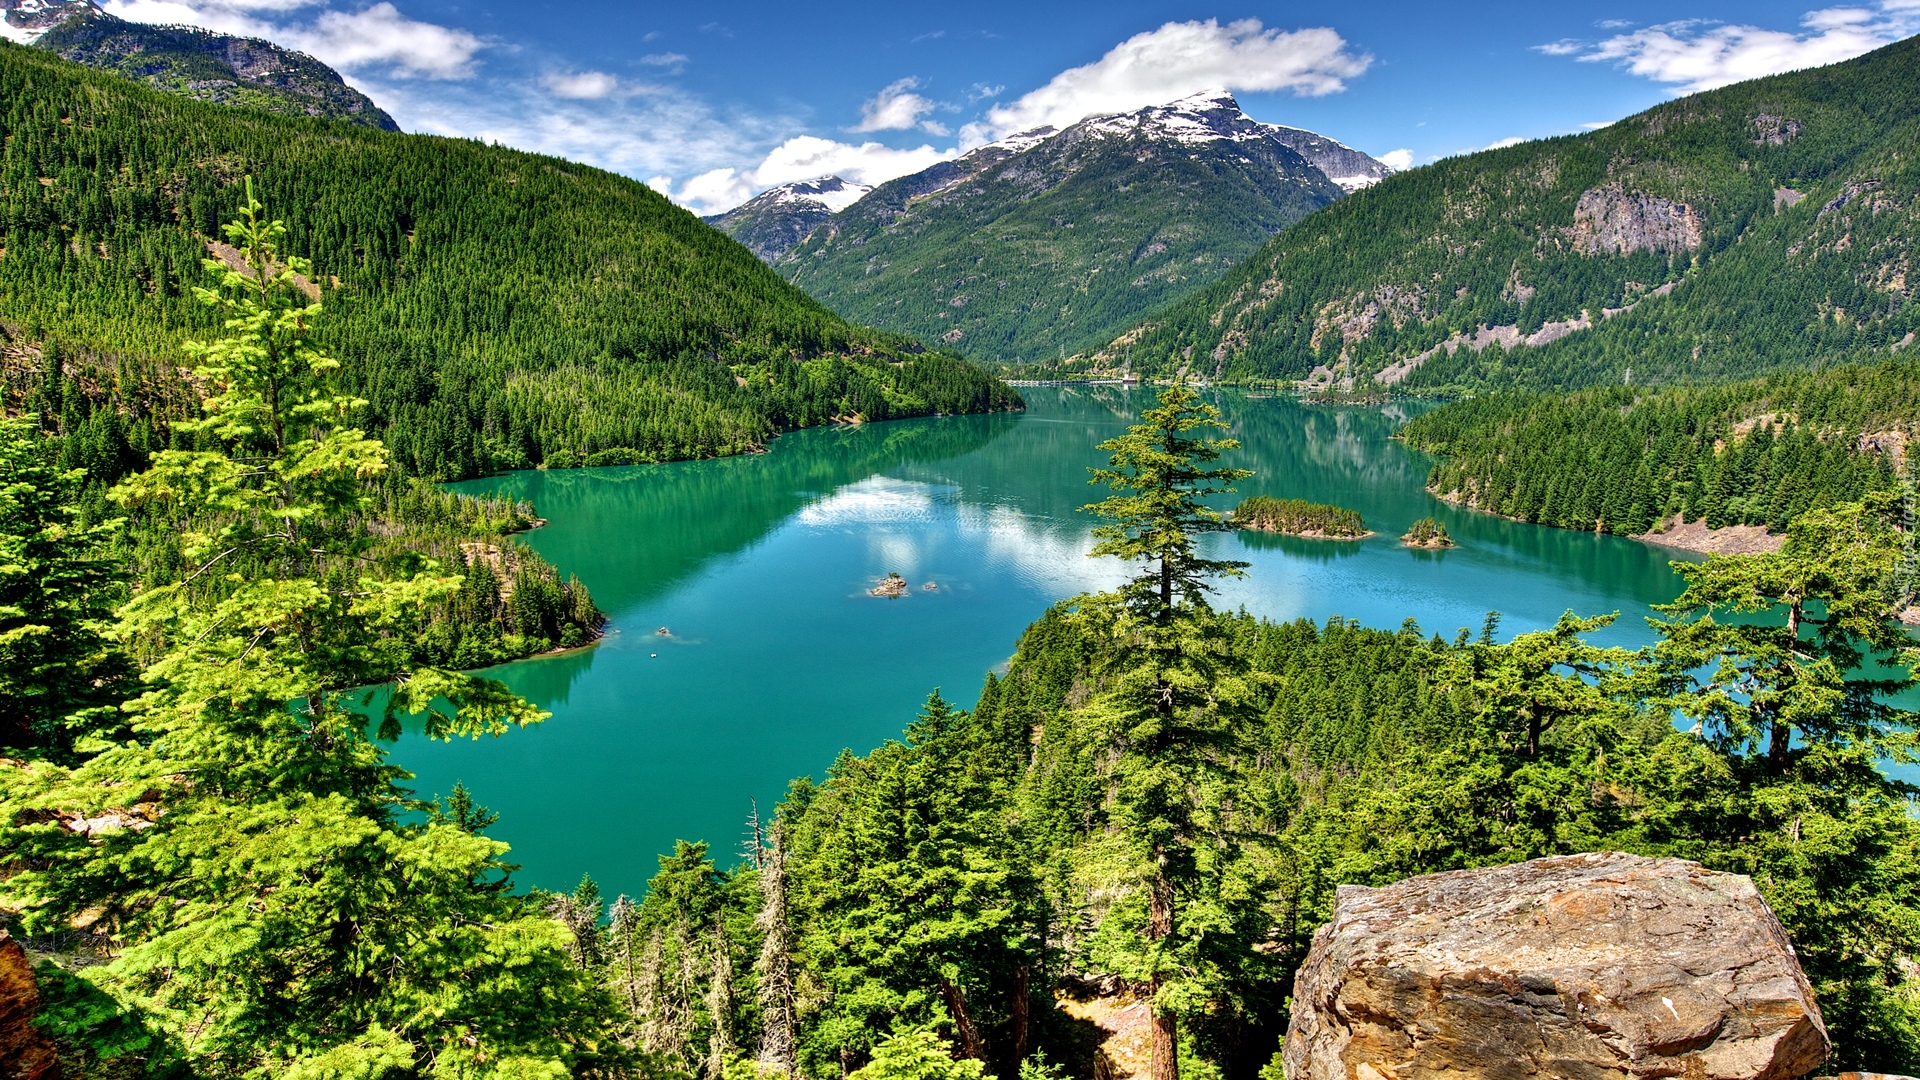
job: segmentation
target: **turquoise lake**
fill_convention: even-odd
[[[546,723],[490,741],[443,743],[405,737],[394,752],[422,795],[444,794],[459,780],[501,817],[491,834],[512,844],[521,884],[566,889],[590,872],[607,893],[638,893],[676,839],[709,841],[724,865],[734,861],[752,800],[768,811],[796,776],[820,777],[843,748],[860,754],[903,730],[931,689],[970,707],[987,671],[1005,664],[1021,631],[1055,600],[1117,584],[1125,568],[1089,557],[1091,519],[1075,509],[1099,496],[1085,470],[1105,460],[1094,446],[1131,423],[1151,391],[1117,387],[1028,387],[1024,414],[934,419],[804,431],[777,438],[766,455],[654,466],[509,474],[457,486],[532,500],[550,524],[523,538],[565,573],[579,574],[609,617],[609,635],[595,648],[509,664],[488,672],[554,714]],[[1537,527],[1451,508],[1423,491],[1430,461],[1390,439],[1405,407],[1322,407],[1223,390],[1211,393],[1243,447],[1224,462],[1256,470],[1240,493],[1312,499],[1357,509],[1379,535],[1360,542],[1317,541],[1248,533],[1211,537],[1220,556],[1251,561],[1249,577],[1223,583],[1215,603],[1276,619],[1345,617],[1389,629],[1412,617],[1427,633],[1479,628],[1488,609],[1503,613],[1501,636],[1549,625],[1564,611],[1621,614],[1596,641],[1632,646],[1652,640],[1643,616],[1681,588],[1668,563],[1683,554],[1624,539]],[[1409,551],[1395,539],[1416,518],[1442,519],[1460,546],[1443,552]],[[889,571],[906,576],[912,592],[897,600],[865,592]]]

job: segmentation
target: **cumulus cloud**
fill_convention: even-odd
[[[948,128],[937,122],[920,118],[940,107],[938,103],[914,92],[920,86],[918,78],[906,77],[891,83],[862,105],[861,122],[850,130],[860,133],[893,130],[909,130],[917,127],[940,137],[949,134]]]
[[[668,178],[656,176],[655,181],[665,180],[668,186],[649,181],[679,202],[705,214],[719,213],[743,202],[763,189],[785,183],[834,175],[855,183],[873,185],[914,173],[958,155],[958,149],[937,150],[929,144],[910,149],[895,149],[874,141],[854,144],[812,136],[795,136],[775,147],[754,169],[718,168],[696,175],[675,189]]]
[[[1515,136],[1511,136],[1496,141],[1483,148],[1483,150],[1494,150],[1501,149],[1521,144],[1527,140],[1523,137]]]
[[[1129,38],[1092,63],[1064,71],[1047,84],[989,112],[983,124],[969,125],[962,140],[980,141],[1046,125],[1063,127],[1093,114],[1126,111],[1163,103],[1209,88],[1252,91],[1290,90],[1302,96],[1321,96],[1344,90],[1346,79],[1357,77],[1371,66],[1372,56],[1351,52],[1343,38],[1332,29],[1268,30],[1255,18],[1222,24],[1211,19],[1204,21],[1173,22]]]
[[[1388,167],[1396,171],[1403,171],[1412,167],[1414,160],[1412,150],[1405,148],[1393,150],[1378,156],[1377,160]]]
[[[330,65],[348,70],[378,69],[404,78],[461,79],[472,75],[474,58],[486,45],[479,37],[461,29],[407,18],[387,1],[354,11],[324,10],[309,22],[284,22],[272,17],[319,5],[322,0],[106,0],[105,11],[130,21],[194,25],[221,32],[262,38],[308,53]]]
[[[1691,20],[1663,23],[1590,44],[1566,41],[1535,47],[1550,55],[1577,55],[1582,62],[1612,62],[1633,74],[1672,86],[1677,93],[1692,93],[1744,80],[1846,60],[1920,31],[1920,3],[1915,0],[1882,0],[1872,5],[1823,8],[1805,14],[1799,31],[1774,30],[1750,25]]]
[[[580,72],[549,72],[540,77],[541,84],[556,97],[575,100],[590,100],[604,98],[612,95],[620,89],[619,81],[614,75],[598,71]]]
[[[473,57],[484,45],[478,37],[463,30],[406,18],[391,3],[383,2],[356,12],[326,11],[309,28],[294,35],[299,47],[328,63],[349,69],[374,65],[387,66],[400,75],[447,79],[462,78],[470,74]]]

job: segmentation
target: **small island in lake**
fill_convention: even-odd
[[[1445,526],[1432,517],[1417,520],[1401,538],[1406,545],[1417,548],[1432,549],[1450,548],[1456,546],[1448,534]]]
[[[888,598],[897,598],[907,595],[909,588],[907,580],[896,572],[890,572],[886,577],[880,580],[876,586],[868,591],[870,595]]]
[[[1232,513],[1230,521],[1237,528],[1273,532],[1302,537],[1347,540],[1361,539],[1372,536],[1358,512],[1340,507],[1294,499],[1276,499],[1265,496],[1255,496],[1242,502]]]

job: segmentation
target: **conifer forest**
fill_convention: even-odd
[[[629,176],[476,140],[400,133],[370,121],[203,100],[138,75],[136,38],[103,69],[0,41],[0,1077],[139,1080],[1305,1080],[1284,1059],[1298,976],[1345,888],[1593,851],[1677,858],[1748,878],[1788,939],[1831,1044],[1822,1072],[1920,1072],[1920,645],[1914,441],[1920,434],[1910,255],[1920,224],[1920,38],[1836,64],[1684,95],[1605,129],[1442,159],[1345,192],[1319,180],[1263,247],[1162,304],[1105,282],[1127,333],[1018,369],[841,315],[672,200]],[[778,798],[733,778],[565,792],[564,850],[484,784],[420,779],[491,754],[524,783],[563,786],[621,746],[742,759],[836,727],[926,652],[970,656],[1000,604],[1026,606],[966,685],[918,683],[879,736],[782,767]],[[643,848],[644,880],[580,855],[633,849],[638,820],[737,782],[740,831]],[[710,716],[648,712],[698,657],[736,656],[692,698],[749,686],[760,746],[699,743]],[[1593,245],[1595,206],[1630,190],[1691,213],[1687,243]],[[793,657],[733,654],[720,609],[783,632]],[[1760,539],[1745,553],[1646,547],[1676,529]],[[775,686],[833,646],[839,667],[797,707]],[[1533,567],[1565,568],[1569,605],[1529,606]],[[1102,378],[1104,384],[1015,390],[1013,374]],[[167,37],[207,63],[199,30]],[[1124,195],[1083,178],[1088,207]]]

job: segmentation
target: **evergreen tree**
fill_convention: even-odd
[[[113,706],[130,686],[130,664],[105,636],[120,576],[105,552],[113,528],[107,524],[84,525],[79,519],[80,472],[60,469],[50,458],[50,448],[31,416],[16,419],[0,417],[0,748],[13,755],[66,757],[78,747],[85,753],[98,749],[86,740],[120,727]]]
[[[1894,671],[1912,653],[1895,617],[1902,600],[1897,575],[1907,551],[1904,537],[1896,528],[1898,498],[1889,493],[1804,514],[1791,525],[1781,552],[1674,565],[1688,587],[1673,603],[1659,607],[1671,617],[1656,624],[1663,636],[1659,657],[1675,675],[1675,710],[1694,719],[1731,754],[1763,746],[1768,767],[1778,775],[1787,772],[1795,743],[1855,746],[1876,753],[1910,754],[1914,713],[1889,703],[1886,697],[1910,685],[1911,677],[1874,676],[1871,671]],[[1717,610],[1735,617],[1725,621],[1714,618]]]
[[[226,234],[245,259],[243,270],[212,263],[222,286],[198,294],[225,313],[229,336],[195,349],[210,396],[191,430],[204,449],[167,449],[114,495],[176,524],[189,565],[176,581],[144,589],[121,610],[116,635],[147,662],[144,693],[127,705],[132,734],[75,763],[6,771],[0,849],[19,871],[4,882],[5,899],[29,935],[66,930],[77,918],[113,943],[109,959],[80,975],[130,1013],[153,1018],[202,1076],[380,1076],[432,1069],[474,1075],[542,1075],[619,1064],[618,1047],[602,1039],[607,1003],[566,955],[564,928],[476,880],[498,867],[505,846],[446,821],[410,819],[420,809],[369,734],[370,720],[424,713],[432,736],[494,732],[544,716],[494,682],[407,664],[388,640],[416,628],[424,605],[459,587],[429,564],[401,574],[347,573],[369,541],[354,525],[387,461],[383,446],[349,425],[359,402],[337,389],[337,364],[310,337],[321,311],[294,282],[311,268],[279,247],[285,230],[251,200]]]
[[[1094,554],[1146,565],[1118,594],[1127,611],[1108,723],[1118,758],[1112,776],[1119,871],[1145,894],[1144,946],[1136,950],[1117,943],[1110,953],[1146,983],[1154,1006],[1150,1080],[1177,1080],[1178,1069],[1177,1009],[1197,1005],[1180,977],[1195,970],[1191,947],[1202,930],[1182,919],[1180,891],[1192,889],[1210,869],[1200,833],[1212,824],[1193,797],[1218,783],[1216,755],[1225,734],[1225,714],[1240,703],[1231,655],[1217,635],[1205,598],[1211,578],[1242,573],[1247,563],[1206,558],[1197,549],[1200,534],[1233,528],[1225,516],[1201,500],[1233,490],[1228,484],[1251,475],[1248,470],[1212,466],[1222,452],[1237,448],[1237,441],[1193,435],[1197,429],[1224,428],[1217,410],[1182,383],[1165,389],[1129,433],[1099,444],[1110,456],[1109,467],[1093,470],[1093,480],[1122,493],[1083,508],[1111,522],[1096,528]]]

